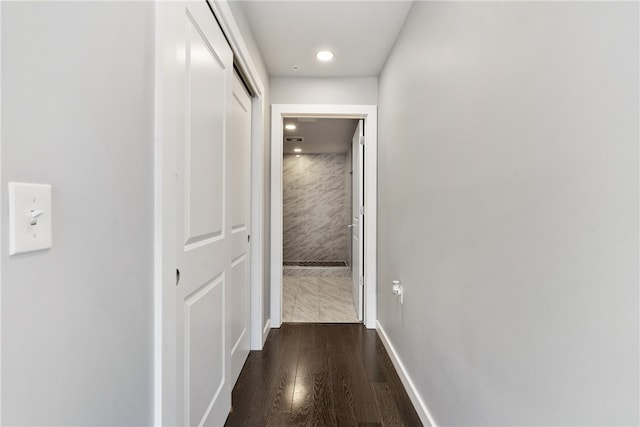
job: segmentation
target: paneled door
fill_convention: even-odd
[[[230,142],[228,146],[229,158],[229,183],[228,187],[229,203],[229,223],[228,232],[230,240],[231,270],[227,306],[229,317],[229,337],[227,344],[231,350],[231,368],[230,381],[233,385],[238,377],[250,350],[250,261],[249,257],[250,191],[251,100],[237,74],[234,79],[231,113]]]
[[[364,131],[363,120],[359,120],[357,127],[352,140],[352,222],[351,226],[352,250],[352,290],[353,298],[359,320],[363,321],[364,265],[363,247],[364,227],[364,186],[363,171],[364,149]]]
[[[180,25],[176,26],[182,38],[176,53],[181,65],[176,79],[178,111],[176,162],[176,232],[177,236],[176,307],[176,420],[179,425],[192,426],[222,426],[231,406],[230,355],[228,329],[229,307],[227,303],[242,261],[240,250],[234,243],[233,225],[246,224],[245,218],[239,219],[235,198],[229,183],[235,179],[234,165],[229,163],[236,155],[230,146],[229,131],[234,80],[232,53],[205,0],[198,2],[184,2],[180,8]],[[237,255],[234,261],[231,253],[232,248]]]

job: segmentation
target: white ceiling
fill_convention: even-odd
[[[411,5],[410,1],[401,0],[389,1],[368,0],[350,1],[315,0],[280,1],[264,0],[241,0],[241,4],[267,67],[270,76],[279,77],[373,77],[378,76],[397,37]],[[332,50],[336,56],[330,63],[320,63],[315,58],[315,53],[322,49]],[[300,66],[299,71],[293,71],[292,66]]]
[[[293,143],[283,140],[283,154],[294,154],[293,148],[302,148],[302,154],[337,153],[346,153],[351,145],[352,140],[358,120],[352,119],[340,119],[318,118],[316,122],[298,121],[301,119],[291,118],[284,118],[284,124],[292,123],[296,125],[296,130],[290,130],[284,129],[284,137],[291,136],[301,136],[305,139],[303,143]]]

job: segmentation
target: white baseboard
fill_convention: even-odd
[[[402,382],[413,405],[416,410],[421,421],[425,426],[438,427],[430,412],[427,406],[419,394],[414,384],[389,339],[379,321],[376,321],[378,334]]]
[[[269,332],[271,328],[271,320],[269,317],[265,323],[262,334],[262,345],[264,348],[264,345],[268,336]]]

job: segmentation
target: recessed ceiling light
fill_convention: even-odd
[[[296,129],[296,125],[291,123],[285,125],[285,129],[290,130],[294,130]]]
[[[303,152],[302,151],[302,149],[300,148],[295,148],[293,151],[297,153]]]
[[[335,56],[333,52],[327,50],[323,50],[316,53],[316,58],[321,61],[328,61],[332,60]]]

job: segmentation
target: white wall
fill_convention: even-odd
[[[272,77],[270,81],[271,99],[271,104],[323,104],[376,105],[378,96],[378,79],[374,77],[358,78],[300,78]]]
[[[421,396],[439,425],[637,425],[639,421],[638,211],[639,73],[638,3],[599,2],[415,2],[380,79],[379,108],[379,322],[393,344]],[[391,280],[400,279],[406,288],[403,306],[391,295]]]
[[[154,4],[150,2],[2,2],[2,212],[7,212],[7,181],[46,183],[53,185],[53,249],[46,251],[8,258],[6,240],[2,248],[2,425],[150,425],[152,421],[152,328],[153,126]],[[7,216],[2,214],[2,235],[7,236]]]

